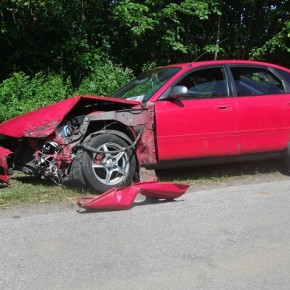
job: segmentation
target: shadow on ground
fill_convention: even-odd
[[[179,181],[188,180],[196,181],[201,180],[210,180],[226,178],[237,178],[245,176],[263,175],[272,174],[276,174],[289,175],[284,164],[279,160],[270,160],[265,161],[255,162],[240,163],[236,163],[216,165],[204,166],[189,168],[185,168],[165,169],[157,171],[157,175],[160,181],[164,181],[181,180]]]
[[[284,164],[279,160],[268,160],[266,161],[254,162],[225,164],[194,167],[188,168],[177,168],[163,169],[156,172],[159,180],[162,182],[184,182],[191,183],[211,181],[222,180],[222,179],[231,178],[238,179],[242,177],[275,174],[289,175]],[[51,180],[38,178],[21,174],[21,175],[13,177],[16,180],[23,183],[37,185],[45,185],[50,186],[55,184]],[[80,189],[82,189],[73,185],[66,185],[66,187]]]

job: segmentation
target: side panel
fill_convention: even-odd
[[[285,149],[290,141],[290,94],[281,94],[279,95],[256,96],[246,97],[238,97],[237,99],[240,117],[240,134],[241,154],[257,152],[276,151]]]
[[[167,160],[191,158],[201,157],[235,155],[239,153],[239,136],[238,113],[236,100],[231,98],[216,98],[218,99],[197,100],[161,101],[156,101],[156,126],[157,138],[158,156],[159,160]]]

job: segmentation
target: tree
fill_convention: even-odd
[[[21,71],[30,76],[40,72],[61,74],[70,79],[75,89],[95,70],[99,58],[109,58],[112,62],[133,69],[135,73],[141,71],[143,67],[195,60],[199,55],[201,60],[207,59],[236,58],[250,58],[261,59],[289,66],[289,20],[290,2],[286,0],[279,1],[275,0],[200,0],[102,0],[1,0],[0,5],[0,82],[8,77],[11,73]]]

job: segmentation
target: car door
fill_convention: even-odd
[[[172,160],[203,157],[233,155],[238,154],[239,149],[238,124],[238,114],[236,100],[229,98],[229,91],[224,69],[223,67],[213,67],[207,68],[197,69],[180,79],[175,85],[185,85],[188,89],[188,93],[186,97],[172,100],[168,99],[163,100],[159,100],[155,103],[156,117],[156,137],[159,160]]]
[[[285,93],[282,80],[280,79],[266,67],[262,67],[250,66],[246,67],[238,66],[232,66],[230,69],[232,73],[235,85],[240,119],[240,146],[241,154],[250,153],[281,150],[285,148],[289,141],[290,109],[290,95]]]

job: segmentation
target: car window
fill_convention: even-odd
[[[210,68],[198,70],[191,73],[186,76],[175,85],[180,86],[186,86],[188,90],[188,95],[183,99],[192,99],[197,98],[195,99],[211,98],[226,97],[228,96],[228,92],[223,69],[220,67],[216,68]]]
[[[278,78],[271,72],[267,69],[254,67],[230,67],[236,88],[237,94],[239,96],[257,96],[262,95],[281,94],[285,93],[282,81]]]
[[[284,90],[288,92],[289,92],[290,82],[290,72],[287,72],[283,70],[277,69],[276,68],[276,73],[277,71],[279,75],[283,78],[286,83],[288,87],[288,91],[286,90]],[[285,83],[284,84],[285,86]]]
[[[135,100],[145,102],[160,88],[181,69],[177,67],[169,67],[167,68],[159,68],[149,71],[143,73],[139,76],[131,81],[127,84],[116,91],[110,94],[111,97],[115,97],[130,100]]]

